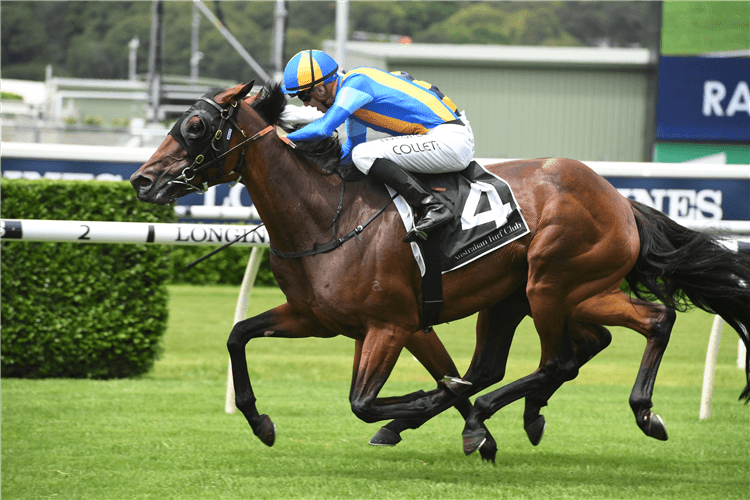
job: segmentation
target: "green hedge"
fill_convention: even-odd
[[[251,248],[234,245],[225,249],[206,260],[188,269],[186,265],[195,261],[214,250],[217,246],[170,246],[172,254],[170,284],[212,285],[217,284],[240,285],[250,256]],[[264,249],[264,253],[255,283],[259,286],[278,286],[270,269],[268,249]]]
[[[165,283],[203,285],[223,284],[237,285],[241,283],[251,250],[249,247],[231,246],[188,270],[186,266],[219,246],[185,246],[2,242],[2,376],[48,377],[53,376],[106,378],[136,375],[148,370],[158,354],[158,340],[164,331],[167,316]],[[129,183],[54,181],[45,180],[31,181],[2,179],[2,217],[6,219],[81,220],[156,222],[174,222],[173,209],[138,202]],[[256,285],[277,286],[269,266],[269,253],[266,249],[256,281]]]
[[[152,245],[3,242],[1,264],[2,306],[1,370],[4,377],[45,377],[108,378],[135,376],[149,371],[160,352],[160,341],[167,326],[168,302],[166,283],[170,274],[171,259],[166,247]],[[138,202],[128,182],[23,181],[2,179],[2,217],[8,219],[25,219],[166,222],[173,220],[173,209]]]

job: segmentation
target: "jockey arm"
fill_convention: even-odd
[[[350,112],[335,104],[320,118],[312,122],[300,129],[289,134],[288,138],[295,142],[318,140],[331,136],[336,129],[349,118]]]
[[[346,121],[346,126],[347,138],[342,147],[341,161],[342,165],[347,165],[353,162],[351,155],[353,148],[367,140],[367,127],[361,123],[351,118]]]
[[[333,105],[326,112],[321,118],[288,135],[289,139],[296,142],[322,139],[331,136],[340,125],[346,122],[347,126],[347,139],[342,148],[342,164],[351,163],[351,150],[358,144],[366,140],[366,127],[351,118],[351,114],[358,109],[373,100],[373,96],[366,92],[349,86],[344,85],[337,92]]]

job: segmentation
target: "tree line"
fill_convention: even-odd
[[[349,29],[361,38],[373,33],[409,37],[415,43],[586,46],[605,44],[612,46],[649,46],[657,34],[651,2],[370,2],[349,3]],[[140,41],[137,56],[137,73],[147,73],[152,14],[152,2],[35,1],[31,2],[3,2],[0,23],[2,42],[1,65],[3,78],[43,80],[46,66],[51,64],[55,75],[85,78],[123,79],[128,77],[128,42],[136,35]],[[261,66],[270,67],[275,2],[205,1],[232,33]],[[287,13],[285,61],[301,50],[320,47],[323,40],[335,38],[335,2],[286,2]],[[190,66],[193,7],[190,2],[164,2],[164,21],[163,74],[190,75]],[[200,51],[206,54],[200,65],[200,76],[234,80],[246,80],[257,77],[209,21],[203,17],[200,27]]]

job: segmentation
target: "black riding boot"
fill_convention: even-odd
[[[421,217],[415,223],[415,228],[408,232],[403,241],[407,242],[415,241],[418,239],[427,240],[427,233],[451,221],[453,216],[449,209],[423,187],[409,172],[404,170],[391,160],[381,158],[374,161],[368,175],[386,184],[403,197],[409,204],[415,208]]]

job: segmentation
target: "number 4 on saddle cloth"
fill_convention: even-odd
[[[423,326],[426,330],[436,323],[442,303],[442,283],[441,274],[455,270],[529,233],[529,229],[510,187],[504,180],[488,171],[474,160],[466,169],[458,173],[421,175],[416,175],[455,215],[454,220],[430,234],[427,242],[411,243],[411,248],[423,278]],[[394,200],[408,233],[414,224],[413,209],[399,195]],[[396,193],[388,187],[391,195]]]
[[[474,160],[466,169],[457,173],[421,175],[415,174],[423,184],[429,187],[431,192],[452,211],[455,216],[453,221],[430,234],[430,239],[438,239],[440,251],[440,271],[445,273],[455,270],[529,233],[529,229],[509,185],[504,180],[488,171]],[[407,230],[412,228],[414,221],[412,210],[400,196],[394,200]],[[412,249],[423,277],[425,273],[425,264],[419,244],[412,243]]]

